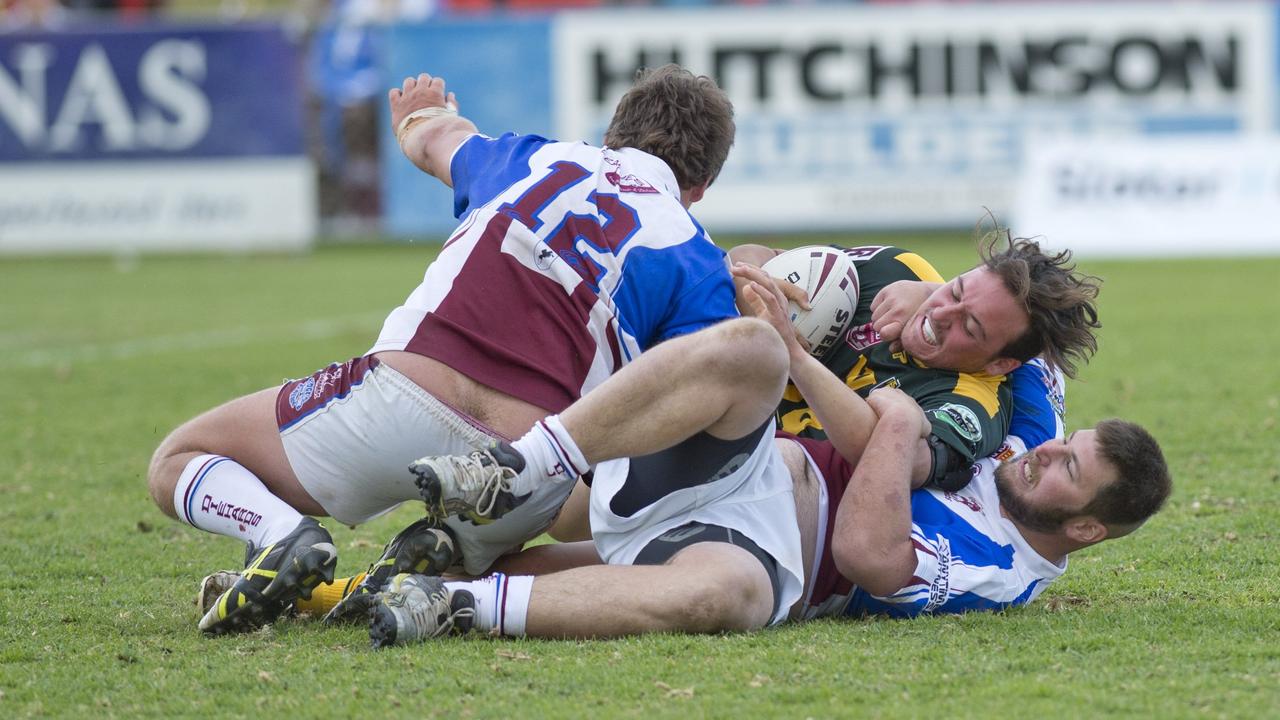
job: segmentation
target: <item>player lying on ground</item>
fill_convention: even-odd
[[[974,482],[954,493],[934,488],[911,490],[910,445],[929,431],[929,420],[908,396],[888,387],[872,393],[869,403],[879,419],[856,469],[823,441],[779,437],[773,443],[795,487],[795,517],[803,542],[805,593],[785,616],[793,620],[833,615],[948,613],[998,609],[1032,601],[1065,570],[1068,553],[1133,531],[1161,506],[1171,489],[1168,472],[1156,441],[1137,425],[1114,419],[1025,451],[1019,438],[1009,437],[1006,463],[987,457],[974,466]],[[669,546],[670,561],[658,567],[584,567],[532,578],[498,575],[474,582],[447,582],[421,575],[397,575],[379,598],[371,630],[375,645],[410,642],[443,633],[474,628],[497,634],[548,637],[606,637],[655,631],[705,632],[759,628],[768,616],[768,597],[778,590],[777,566],[753,543],[702,525],[666,533],[650,547]],[[537,547],[508,559],[506,567],[538,570],[578,563],[591,554],[587,543]],[[685,388],[686,375],[676,377],[682,403],[705,409],[733,403],[707,386]],[[1054,394],[1054,381],[1041,389]]]
[[[603,559],[618,565],[574,569],[535,578],[496,577],[473,583],[447,583],[421,575],[397,575],[375,602],[369,634],[376,645],[407,642],[470,626],[499,633],[545,637],[607,637],[633,633],[754,629],[783,619],[835,614],[947,612],[990,609],[1029,602],[1065,570],[1067,553],[1132,532],[1161,506],[1170,491],[1169,474],[1156,440],[1136,425],[1114,420],[1049,441],[998,466],[989,458],[974,468],[975,482],[953,493],[930,487],[913,492],[914,448],[934,427],[915,401],[897,389],[881,388],[872,394],[873,428],[854,471],[829,443],[818,441],[768,441],[774,457],[791,456],[787,475],[796,488],[819,488],[798,506],[819,509],[803,520],[768,509],[788,504],[782,492],[769,496],[768,472],[750,474],[760,452],[698,436],[644,459],[600,463],[591,498],[591,526]],[[594,428],[594,432],[558,439],[584,462],[608,458],[610,416],[602,411],[633,395],[655,398],[674,415],[665,420],[680,426],[683,412],[722,410],[742,427],[753,426],[753,405],[739,405],[755,393],[772,393],[773,384],[741,383],[725,397],[702,392],[715,386],[685,387],[684,378],[715,374],[711,367],[690,375],[678,364],[666,367],[668,383],[646,382],[639,362],[563,413],[564,427]],[[810,361],[786,326],[781,301],[759,283],[749,293],[764,306],[787,344],[791,367]],[[802,561],[809,600],[786,592],[795,558],[776,552],[801,526],[812,550]],[[645,491],[671,467],[708,481],[695,488],[682,488],[645,505]],[[852,414],[822,417],[833,434],[858,438],[841,425],[862,421]],[[796,442],[803,443],[809,462],[795,462]],[[661,346],[644,360],[668,361]],[[541,469],[525,468],[530,477],[539,477]],[[1056,382],[1042,388],[1049,396]]]
[[[1097,325],[1092,303],[1097,287],[1075,272],[1067,255],[1047,256],[1033,242],[1013,241],[1004,252],[985,247],[983,264],[936,290],[906,325],[925,329],[901,338],[907,352],[881,352],[880,344],[861,347],[860,375],[851,387],[865,394],[875,382],[895,382],[930,411],[935,430],[915,448],[913,472],[917,481],[949,482],[952,489],[967,481],[971,453],[994,449],[1009,427],[1011,396],[1003,376],[989,373],[1014,367],[1038,352],[1064,360],[1085,355],[1094,347],[1091,329]],[[498,460],[514,468],[526,461],[547,467],[546,474],[527,476],[499,469],[491,456],[426,458],[415,464],[429,507],[440,517],[469,503],[495,520],[484,529],[505,532],[512,546],[537,536],[555,516],[559,499],[590,465],[571,451],[573,438],[591,430],[561,415],[538,424],[512,448],[501,444],[495,451]],[[826,395],[809,414],[831,414],[847,432],[832,435],[842,453],[855,461],[875,419],[858,394],[801,349],[791,373],[807,396]],[[724,374],[739,359],[752,358],[751,334],[725,331],[699,339],[697,360],[705,373]],[[867,287],[873,288],[928,267],[921,258],[891,247],[855,251],[867,272]],[[592,512],[595,540],[611,535],[595,526],[595,515],[611,518],[616,527],[626,527],[614,551],[601,546],[601,554],[611,562],[631,563],[632,529],[651,540],[658,534],[653,512],[621,522],[617,512]],[[639,498],[658,507],[672,507],[663,498],[665,493],[709,481],[712,475],[680,477],[690,460],[681,460],[670,472],[659,465]],[[780,532],[764,554],[786,558],[783,584],[797,592],[804,572],[792,562],[799,553]],[[397,556],[412,555],[406,544],[423,534],[430,523],[416,523],[392,540],[377,567],[404,566]],[[687,435],[675,434],[667,445],[652,445],[649,438],[620,435],[606,457],[631,457],[666,447]],[[1041,412],[1022,412],[1039,434],[1023,433],[1035,443],[1053,436],[1058,426],[1046,401]],[[565,514],[584,537],[586,502],[571,503]],[[734,270],[746,282],[772,283],[756,270],[744,266]],[[517,498],[540,492],[536,503],[519,505],[518,514],[502,514]],[[727,525],[751,540],[753,519],[738,519],[744,526]],[[331,619],[364,611],[360,604],[336,608]],[[467,485],[456,498],[458,488],[441,488],[441,474]],[[654,393],[648,390],[628,398],[633,411]],[[857,326],[850,331],[865,341],[874,334],[869,327]],[[870,316],[871,298],[864,298],[858,311],[862,319]],[[936,365],[928,367],[914,358],[918,352]],[[683,452],[703,454],[696,443]],[[735,377],[727,374],[721,381],[731,385]],[[470,559],[466,570],[477,575]],[[461,554],[468,559],[465,537]],[[810,429],[824,428],[814,419]]]
[[[441,78],[420,74],[389,93],[390,117],[406,158],[453,189],[456,215],[463,220],[404,304],[390,313],[375,344],[364,356],[232,401],[182,425],[159,444],[148,471],[149,490],[161,511],[203,530],[238,538],[248,544],[246,572],[200,621],[200,629],[213,634],[250,629],[270,621],[293,600],[332,576],[337,554],[327,531],[305,515],[326,515],[353,526],[420,495],[408,464],[425,453],[460,454],[525,433],[536,420],[563,409],[645,349],[736,315],[733,285],[722,253],[687,211],[717,176],[734,137],[732,107],[725,94],[710,80],[669,65],[644,75],[620,102],[601,147],[510,134],[487,138],[455,110],[456,100]],[[494,557],[526,538],[509,536],[504,524],[479,525],[454,517],[449,522],[471,572],[485,570]],[[449,538],[443,531],[429,528],[422,540],[446,554]],[[539,494],[509,514],[515,518],[544,505]]]

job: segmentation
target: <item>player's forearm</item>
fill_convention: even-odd
[[[862,456],[876,424],[876,414],[865,401],[852,390],[837,376],[810,355],[791,353],[791,379],[820,422],[834,448],[849,462],[856,465]]]
[[[911,528],[910,479],[914,458],[913,452],[918,435],[913,430],[914,420],[905,413],[894,413],[879,419],[876,429],[839,505],[833,531],[832,552],[837,569],[842,575],[869,592],[882,596],[892,594],[907,584],[915,567],[915,558],[910,538]]]
[[[408,129],[401,138],[400,145],[403,153],[415,166],[438,179],[449,187],[453,186],[450,168],[450,163],[455,150],[469,137],[477,132],[476,125],[466,118],[459,116],[442,116],[428,119]]]
[[[775,250],[759,244],[742,244],[729,249],[728,256],[732,262],[742,262],[757,266],[761,266],[777,254]]]

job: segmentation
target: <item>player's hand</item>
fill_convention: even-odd
[[[731,270],[736,280],[745,282],[741,287],[744,309],[749,315],[768,321],[779,334],[791,353],[807,353],[809,349],[807,341],[798,335],[790,320],[787,303],[789,299],[784,289],[780,285],[784,283],[805,296],[804,291],[791,283],[778,282],[758,267],[744,263],[735,263]],[[806,308],[808,297],[804,297]]]
[[[919,438],[926,438],[933,430],[927,416],[914,399],[899,389],[890,387],[883,387],[873,390],[866,400],[882,421],[891,418],[901,418]]]
[[[900,339],[905,327],[919,308],[940,285],[924,282],[903,280],[889,284],[878,293],[871,303],[872,319],[872,326],[882,339],[891,343],[891,349],[896,351],[901,349]]]
[[[423,73],[415,77],[409,77],[404,80],[401,87],[391,89],[388,94],[392,130],[397,130],[405,117],[414,111],[434,107],[451,107],[457,110],[457,101],[453,92],[446,92],[444,79]]]

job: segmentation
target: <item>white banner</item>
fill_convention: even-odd
[[[1022,236],[1043,236],[1045,244],[1089,256],[1175,256],[1241,254],[1280,254],[1280,140],[1267,138],[1169,139],[1103,143],[1065,143],[1040,149],[1031,155],[1015,206],[1013,231]]]
[[[1107,138],[1167,134],[1232,134],[1276,127],[1276,9],[1268,3],[1072,3],[937,5],[567,13],[555,20],[552,39],[556,137],[599,140],[616,102],[638,66],[675,61],[719,79],[737,108],[738,136],[726,168],[696,212],[714,232],[897,226],[972,226],[986,205],[1000,214],[1008,208],[1028,150],[1063,137]]]
[[[0,253],[104,252],[277,249],[296,250],[307,248],[316,232],[315,177],[310,161],[302,157],[285,158],[171,160],[0,165]]]

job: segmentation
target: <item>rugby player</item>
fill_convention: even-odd
[[[772,615],[774,622],[837,615],[887,614],[895,616],[992,610],[1029,603],[1065,571],[1068,553],[1131,533],[1160,508],[1171,490],[1170,475],[1157,442],[1138,425],[1113,419],[1027,449],[1017,437],[1008,438],[1000,456],[983,459],[972,468],[973,482],[955,492],[935,488],[913,489],[913,446],[932,432],[932,422],[909,395],[889,387],[873,390],[867,401],[877,420],[855,468],[826,441],[781,436],[770,442],[796,491],[794,507],[781,495],[764,498],[766,505],[786,506],[801,536],[805,589],[790,607],[769,607],[788,578],[778,561],[750,538],[770,538],[781,529],[748,528],[745,539],[709,523],[684,524],[641,549],[632,566],[588,566],[532,577],[500,574],[468,583],[412,574],[396,575],[374,602],[370,634],[375,646],[409,643],[446,633],[476,629],[493,634],[558,638],[609,637],[650,632],[712,632],[761,628]],[[574,544],[536,547],[507,561],[507,570],[541,570],[581,561],[582,551]],[[682,375],[667,386],[678,389],[685,409],[724,408],[728,397],[686,387]],[[761,500],[745,485],[711,503],[732,507]],[[1060,380],[1037,359],[1028,365],[1043,371],[1043,393],[1056,395]],[[721,463],[736,450],[704,443],[699,449]],[[781,514],[761,510],[755,519],[764,524],[780,522]],[[595,392],[601,399],[616,394],[608,383]],[[610,381],[620,384],[638,377],[620,374]],[[738,417],[750,426],[750,411]],[[744,392],[764,387],[753,381]]]
[[[686,402],[676,381],[679,355],[650,356],[562,413],[556,424],[538,423],[523,440],[540,455],[532,458],[506,445],[467,457],[428,457],[416,463],[429,509],[442,514],[459,509],[498,518],[499,497],[509,505],[549,482],[564,482],[597,466],[590,501],[591,532],[602,559],[613,565],[661,563],[669,585],[711,566],[745,580],[754,578],[749,628],[782,620],[799,595],[805,574],[791,530],[790,477],[779,470],[770,421],[743,436],[703,431],[689,437],[686,417],[667,414],[666,407]],[[1046,257],[1033,242],[1017,241],[1004,253],[984,255],[984,263],[938,290],[918,312],[922,350],[937,367],[978,372],[1009,371],[1037,354],[1060,358],[1092,351],[1096,287],[1066,265],[1070,254]],[[739,264],[733,271],[747,281],[746,297],[786,340],[790,374],[805,395],[825,395],[814,407],[841,456],[857,461],[876,419],[870,405],[801,348],[783,310],[786,298],[760,269]],[[440,582],[415,579],[409,588],[389,587],[380,597],[371,631],[376,645],[393,642],[406,621],[405,608],[415,606],[404,593],[422,595],[423,582],[435,587],[428,595],[438,601],[448,595]],[[928,478],[935,452],[932,431],[921,436],[906,455],[915,484]],[[516,604],[502,615],[519,618],[531,583],[501,588],[499,596]],[[705,382],[732,364],[733,352],[721,352],[696,369]],[[631,427],[645,427],[649,433],[667,431],[665,450],[641,457],[653,438],[627,432]],[[697,398],[684,412],[720,407],[706,398]],[[1033,285],[1043,280],[1060,293],[1049,296]],[[1027,357],[1004,358],[1010,347]],[[706,586],[705,578],[689,580],[691,587]],[[899,367],[912,359],[902,353]],[[903,345],[916,342],[903,333]]]
[[[420,495],[408,464],[425,453],[458,454],[525,433],[535,421],[563,409],[649,347],[737,316],[726,258],[688,211],[717,176],[735,136],[731,102],[713,82],[672,65],[643,74],[619,103],[601,147],[511,134],[488,138],[458,112],[442,78],[421,74],[389,92],[390,117],[401,149],[416,166],[453,188],[455,212],[461,223],[404,304],[390,313],[374,346],[363,356],[226,403],[181,425],[158,446],[148,470],[149,491],[162,511],[197,528],[246,541],[246,570],[199,621],[200,630],[212,634],[252,629],[273,620],[282,609],[332,577],[337,555],[329,533],[308,515],[327,516],[354,526]],[[478,574],[495,556],[526,538],[509,536],[507,524],[478,525],[453,517],[446,522],[461,543],[467,569]],[[449,534],[429,524],[417,525],[395,548],[418,558],[412,568],[425,571],[453,556]],[[551,484],[510,513],[513,518],[561,503],[568,491]],[[398,566],[382,564],[369,574],[374,590]]]

